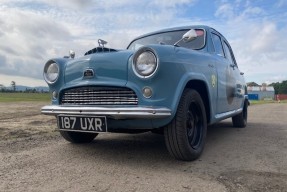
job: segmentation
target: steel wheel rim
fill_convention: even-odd
[[[199,105],[194,102],[192,102],[189,107],[187,113],[186,126],[187,132],[187,136],[189,144],[193,149],[197,149],[200,147],[203,133],[202,134],[203,128],[203,122],[202,115]]]

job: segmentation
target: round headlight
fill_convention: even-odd
[[[50,62],[46,64],[44,70],[44,77],[47,83],[54,83],[57,79],[59,75],[59,67],[57,63],[53,62]]]
[[[156,70],[158,65],[156,55],[150,50],[142,50],[138,52],[135,55],[133,62],[133,68],[136,74],[137,75],[143,78],[146,78],[152,76]]]

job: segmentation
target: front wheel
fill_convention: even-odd
[[[93,141],[94,139],[98,134],[99,133],[90,133],[78,132],[64,131],[60,131],[61,136],[66,140],[72,143],[89,143]]]
[[[207,128],[207,123],[205,109],[204,104],[198,92],[192,89],[186,89],[183,93],[175,116],[171,123],[164,129],[165,142],[168,150],[171,155],[177,159],[187,161],[195,160],[200,156],[203,150],[205,144]]]

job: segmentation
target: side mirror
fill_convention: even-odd
[[[178,43],[182,41],[186,43],[191,41],[197,38],[198,36],[195,30],[193,29],[190,30],[184,34],[180,40],[175,43],[174,42],[174,46],[178,46]]]
[[[182,36],[182,40],[185,42],[189,42],[197,38],[197,34],[195,30],[193,29],[192,29],[187,32]]]

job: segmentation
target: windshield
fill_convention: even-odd
[[[153,44],[173,45],[179,40],[180,40],[185,33],[190,30],[181,30],[179,31],[174,31],[161,33],[155,34],[138,39],[132,42],[128,47],[129,50],[137,50],[141,47],[146,45]],[[205,43],[205,33],[203,29],[195,29],[196,32],[198,37],[194,40],[189,42],[180,41],[177,45],[183,47],[196,50],[201,49],[204,47]]]

